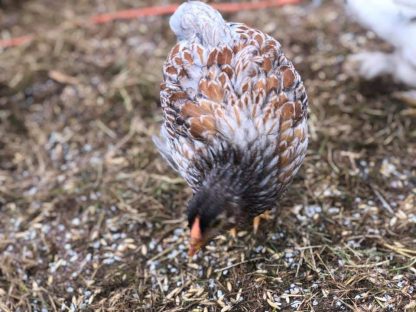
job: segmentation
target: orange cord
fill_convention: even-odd
[[[218,10],[224,12],[237,12],[243,10],[252,10],[263,9],[273,7],[281,6],[289,4],[296,4],[300,2],[302,0],[271,0],[267,1],[252,2],[234,3],[223,3],[213,4],[212,6]]]
[[[31,35],[27,35],[25,36],[17,37],[8,39],[0,40],[0,48],[5,48],[19,46],[31,41],[33,38],[33,36]]]
[[[156,16],[172,14],[176,10],[179,5],[175,5],[157,6],[126,10],[92,16],[90,19],[93,24],[101,24],[116,20],[126,20],[149,16]],[[214,3],[212,6],[222,12],[236,12],[244,10],[251,10],[262,9],[290,4],[295,4],[300,2],[302,0],[265,0],[261,1],[255,2],[231,3]],[[0,40],[0,48],[5,48],[19,46],[31,41],[34,37],[33,35],[27,35],[25,36],[2,40]]]
[[[179,5],[170,5],[164,6],[149,7],[134,9],[120,11],[111,13],[103,14],[98,15],[91,17],[92,22],[96,24],[104,23],[115,20],[125,20],[132,19],[145,16],[154,16],[171,14],[176,10]],[[301,0],[263,0],[265,1],[254,2],[232,3],[214,3],[210,5],[215,8],[223,12],[237,12],[243,10],[248,10],[263,9],[277,6],[281,6],[287,4],[292,4],[299,3]]]
[[[149,16],[154,16],[165,15],[173,13],[177,9],[178,5],[168,5],[166,6],[146,7],[144,8],[132,9],[103,14],[97,15],[91,17],[91,21],[95,24],[100,24],[109,22],[115,20],[125,20],[132,19],[140,17]]]

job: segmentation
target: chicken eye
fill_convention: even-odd
[[[211,227],[219,227],[221,225],[221,221],[223,220],[219,219],[214,219],[211,223]]]

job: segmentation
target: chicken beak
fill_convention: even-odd
[[[198,242],[192,241],[191,240],[189,247],[188,255],[191,257],[195,255],[202,247],[203,245],[202,241],[196,241]]]
[[[200,250],[203,245],[203,241],[202,236],[200,225],[200,220],[199,216],[197,216],[194,221],[191,228],[190,235],[190,239],[189,250],[188,255],[192,257],[195,254]]]

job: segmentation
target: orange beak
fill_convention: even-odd
[[[203,245],[203,241],[202,236],[200,225],[200,220],[199,216],[197,216],[194,221],[191,228],[190,235],[190,242],[188,255],[191,257],[199,251]]]

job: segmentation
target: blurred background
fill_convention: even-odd
[[[387,77],[367,82],[343,72],[346,55],[363,50],[391,51],[391,47],[357,24],[346,14],[341,1],[324,1],[319,6],[306,1],[256,10],[240,10],[223,14],[227,20],[246,23],[275,37],[304,79],[310,101],[310,147],[304,166],[280,204],[274,218],[266,223],[258,236],[240,231],[238,241],[222,235],[192,262],[186,255],[187,229],[183,211],[191,192],[180,178],[164,163],[152,144],[151,135],[158,133],[161,121],[159,90],[164,59],[176,40],[169,28],[167,15],[107,21],[97,19],[97,15],[125,10],[176,4],[181,1],[83,0],[0,0],[0,311],[276,311],[403,311],[415,308],[416,204],[416,145],[415,108],[393,96],[394,92],[407,89]],[[158,13],[150,8],[150,16]]]

